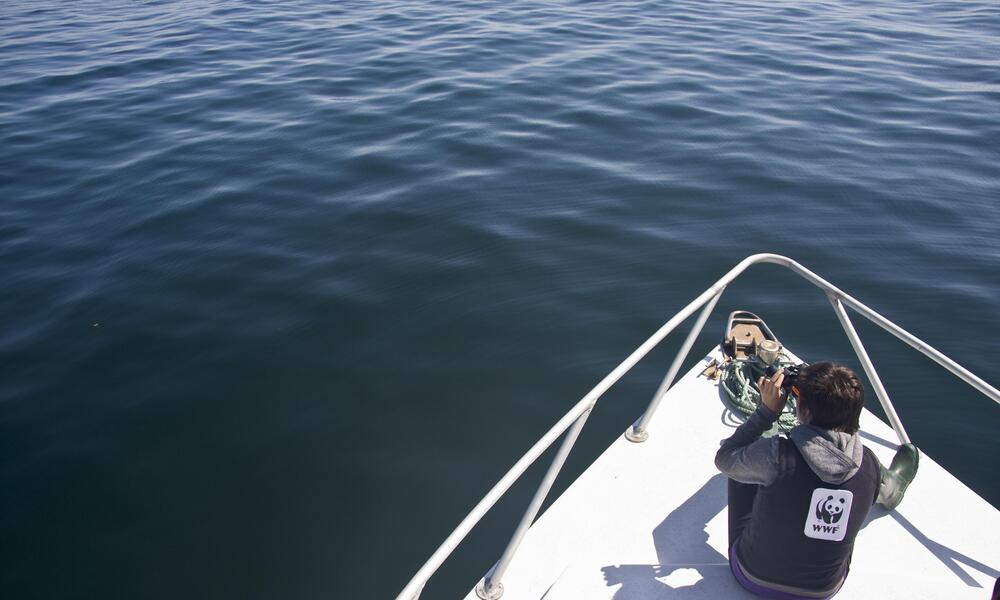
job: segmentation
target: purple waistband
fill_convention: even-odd
[[[802,596],[787,592],[766,587],[750,580],[743,571],[737,558],[735,549],[739,539],[729,548],[729,560],[732,573],[739,584],[748,591],[757,595],[774,600],[818,600],[817,598]],[[827,600],[833,597],[839,589],[839,588],[825,598]]]

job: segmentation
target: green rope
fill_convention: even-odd
[[[720,385],[730,400],[734,408],[748,418],[755,411],[760,403],[760,394],[757,381],[765,372],[767,365],[755,355],[751,355],[744,359],[733,359],[721,367],[722,371]],[[788,431],[796,425],[795,402],[792,395],[788,393],[785,405],[782,410],[777,421],[779,431]],[[774,364],[778,367],[790,366],[797,363],[788,360],[788,356],[782,353]]]

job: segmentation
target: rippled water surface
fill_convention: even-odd
[[[10,598],[386,598],[392,596],[496,479],[567,409],[659,325],[742,257],[763,250],[791,255],[997,385],[1000,350],[1000,7],[993,1],[669,2],[232,2],[9,2],[0,6],[0,585]],[[858,324],[911,436],[923,449],[995,505],[1000,504],[996,406],[874,327]],[[720,336],[724,313],[738,306],[756,311],[804,358],[856,361],[823,295],[775,267],[760,266],[728,291],[698,345],[706,351]],[[677,340],[656,352],[600,403],[568,468],[577,473],[640,413],[668,363]],[[454,597],[470,587],[493,561],[532,491],[515,489],[426,590],[426,597]]]

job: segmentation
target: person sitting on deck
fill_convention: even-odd
[[[728,477],[730,567],[737,580],[747,590],[766,597],[788,599],[829,598],[836,594],[846,580],[855,539],[875,501],[890,510],[899,504],[916,471],[919,456],[914,445],[901,445],[889,469],[883,468],[872,452],[861,444],[857,431],[864,402],[864,389],[858,377],[847,367],[822,361],[803,368],[791,393],[797,396],[797,424],[786,437],[761,437],[774,423],[786,401],[781,386],[785,374],[781,370],[770,378],[762,377],[758,383],[762,400],[756,411],[721,445],[714,462]]]

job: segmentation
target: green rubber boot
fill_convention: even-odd
[[[919,463],[919,453],[916,447],[910,443],[899,446],[888,470],[880,464],[880,484],[878,497],[876,503],[888,510],[892,510],[897,507],[902,500],[907,488],[913,480],[917,472]]]

